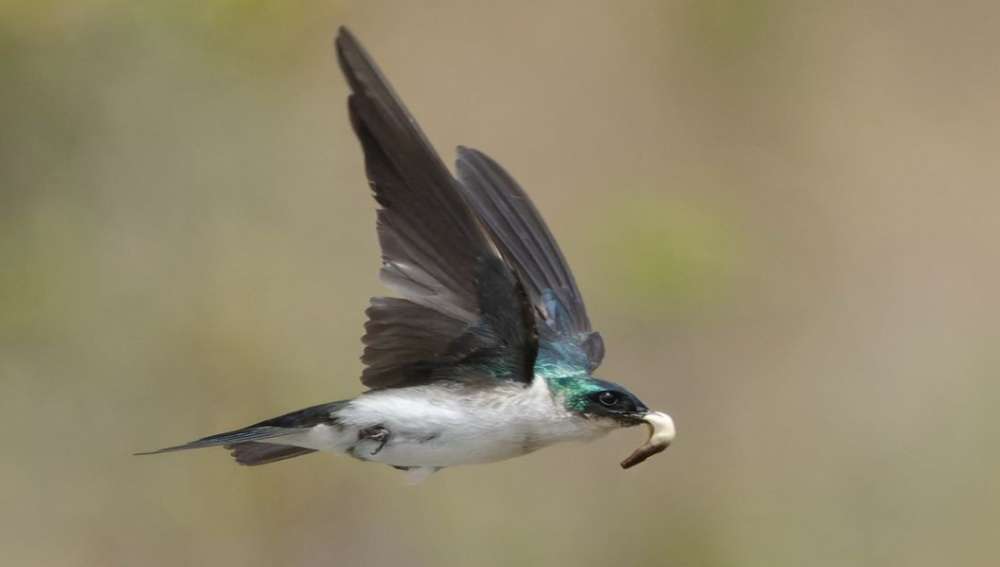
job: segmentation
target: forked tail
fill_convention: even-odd
[[[336,412],[348,402],[338,401],[311,407],[261,422],[241,429],[209,436],[186,444],[168,447],[156,451],[137,453],[135,455],[148,455],[211,447],[223,447],[230,450],[237,463],[249,466],[262,465],[312,453],[313,449],[278,443],[278,438],[307,430],[317,425],[336,423]]]

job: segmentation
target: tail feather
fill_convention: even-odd
[[[148,455],[202,448],[232,445],[247,442],[277,437],[295,432],[294,429],[267,426],[261,427],[252,426],[247,428],[209,436],[186,444],[168,447],[154,451],[137,453],[134,455]]]
[[[135,455],[149,455],[193,449],[222,446],[231,450],[238,463],[246,465],[256,465],[274,462],[313,452],[312,450],[284,444],[257,442],[277,438],[306,430],[318,425],[336,423],[336,413],[350,401],[344,400],[313,406],[264,421],[241,429],[209,436],[186,444],[164,448],[156,451],[137,453]]]
[[[239,465],[256,466],[280,461],[315,452],[315,450],[296,446],[254,442],[245,442],[226,446],[224,448],[233,450],[231,454]]]

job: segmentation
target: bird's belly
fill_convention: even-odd
[[[495,395],[464,395],[440,389],[430,393],[417,388],[378,391],[361,396],[337,413],[337,423],[317,426],[306,432],[275,438],[274,442],[351,455],[358,459],[401,467],[429,467],[436,468],[493,462],[517,457],[557,442],[594,439],[609,431],[595,422],[571,415],[554,401],[543,381],[537,380],[530,388],[517,387],[508,392],[491,392]]]
[[[363,396],[339,413],[337,424],[316,427],[308,433],[309,439],[298,439],[297,445],[351,455],[359,459],[402,467],[445,467],[493,462],[517,457],[559,441],[593,438],[595,432],[553,404],[548,391],[534,392],[529,389],[521,389],[513,395],[503,397],[447,395],[421,396],[419,391],[391,391]]]
[[[410,429],[400,425],[394,430],[390,429],[390,436],[386,444],[378,451],[379,442],[364,440],[355,445],[351,455],[360,459],[398,466],[413,467],[419,466],[434,467],[446,467],[473,464],[483,464],[518,457],[539,447],[531,441],[533,436],[524,429],[513,427],[487,430],[468,424],[428,430],[422,428]]]
[[[533,431],[536,424],[513,422],[487,427],[475,420],[457,421],[429,420],[423,419],[408,421],[389,417],[356,424],[320,425],[306,431],[276,438],[272,442],[293,445],[324,451],[349,455],[361,460],[382,463],[400,467],[446,467],[471,464],[481,464],[518,457],[548,444],[546,437]],[[384,440],[373,434],[381,431],[387,433]]]

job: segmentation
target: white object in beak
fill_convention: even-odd
[[[676,432],[674,422],[670,416],[661,412],[650,412],[644,416],[643,420],[648,424],[650,431],[650,436],[647,442],[636,450],[621,463],[622,468],[626,469],[641,463],[650,457],[666,449],[675,438]]]

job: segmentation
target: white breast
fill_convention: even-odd
[[[358,458],[403,467],[442,467],[493,462],[520,456],[545,446],[562,441],[595,439],[609,431],[603,424],[566,412],[561,400],[553,396],[544,379],[538,377],[526,388],[518,384],[505,385],[503,392],[492,390],[471,394],[467,391],[454,391],[435,386],[380,390],[359,396],[338,413],[338,425],[318,426],[310,431],[274,439],[279,442],[338,453],[349,453]],[[359,438],[359,432],[372,426],[382,426],[390,432],[389,441],[376,453],[379,442]]]

